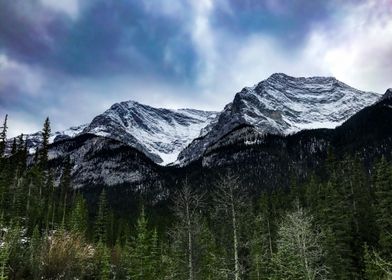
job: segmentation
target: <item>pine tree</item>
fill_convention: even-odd
[[[8,278],[8,269],[7,265],[9,256],[9,248],[8,244],[4,243],[0,248],[0,280],[7,280]]]
[[[109,250],[105,244],[104,245],[100,239],[96,247],[95,261],[96,260],[95,270],[96,270],[98,275],[96,275],[95,279],[104,280],[109,280],[110,278],[111,273],[110,258]]]
[[[45,183],[44,175],[41,169],[37,166],[34,166],[27,171],[25,183],[22,187],[22,192],[23,200],[26,201],[25,210],[25,214],[28,218],[29,226],[29,232],[32,232],[36,224],[44,224],[46,213],[42,212],[45,210],[45,201],[42,196],[42,190]]]
[[[0,127],[0,160],[4,155],[6,146],[7,132],[8,128],[7,123],[8,115],[6,114],[4,119],[3,126]]]
[[[17,279],[18,272],[25,267],[20,263],[25,263],[24,255],[25,247],[24,247],[21,239],[22,231],[21,227],[18,222],[11,221],[6,235],[5,241],[8,246],[8,270],[10,279]]]
[[[39,160],[41,168],[45,169],[47,165],[48,159],[48,153],[49,139],[51,134],[50,121],[48,117],[47,117],[44,123],[43,129],[42,132],[42,144],[41,149],[39,155]]]
[[[157,279],[161,277],[162,268],[161,265],[161,253],[162,253],[159,247],[158,233],[156,229],[154,229],[151,234],[150,241],[150,263],[151,279]]]
[[[16,153],[16,161],[15,166],[16,164],[18,176],[22,176],[26,170],[27,166],[27,155],[28,157],[27,150],[27,143],[24,139],[24,135],[22,133],[18,138],[17,142]]]
[[[200,223],[200,227],[201,227],[197,242],[198,246],[199,263],[198,265],[199,269],[197,274],[196,272],[197,279],[213,280],[226,279],[226,264],[224,259],[216,243],[215,237],[209,228],[205,219]]]
[[[15,155],[17,151],[17,140],[14,136],[13,141],[11,148],[11,155]]]
[[[376,229],[374,207],[372,196],[370,190],[368,178],[365,173],[364,166],[358,156],[355,157],[346,157],[342,163],[344,167],[340,167],[340,170],[343,170],[342,181],[347,187],[348,193],[348,200],[351,206],[352,218],[352,222],[353,242],[351,246],[353,253],[353,260],[357,270],[356,274],[361,276],[364,268],[363,257],[364,254],[363,249],[363,243],[372,244],[376,244],[376,235],[374,229]]]
[[[107,228],[108,222],[109,212],[106,195],[106,191],[104,190],[103,190],[100,195],[98,205],[98,211],[95,222],[95,230],[94,232],[96,241],[100,241],[104,244],[106,244],[107,240]]]
[[[55,193],[54,178],[53,173],[49,171],[47,177],[44,189],[44,209],[45,209],[43,213],[45,214],[45,232],[48,233],[50,228],[53,228],[54,224],[54,219],[53,221],[55,209]]]
[[[188,258],[187,258],[183,248],[182,236],[179,236],[179,232],[175,230],[176,231],[169,231],[170,239],[169,244],[164,244],[163,252],[162,257],[163,257],[162,262],[163,267],[164,271],[165,279],[175,280],[180,279],[189,279],[188,265]]]
[[[1,213],[0,218],[0,267],[0,280],[7,280],[8,278],[8,262],[10,250],[10,246],[9,242],[7,242],[4,229],[5,227],[4,217],[3,213]]]
[[[273,254],[273,220],[271,216],[268,195],[269,194],[263,193],[260,199],[259,207],[259,211],[255,218],[254,224],[253,235],[251,241],[250,253],[251,261],[251,267],[250,278],[255,280],[268,279],[270,275],[271,271],[271,261]]]
[[[71,213],[70,222],[70,229],[73,231],[80,233],[84,235],[86,233],[87,227],[87,209],[85,201],[82,196],[79,193],[76,197],[75,204]]]
[[[22,222],[26,216],[28,204],[28,200],[26,200],[25,184],[27,183],[27,179],[23,177],[16,179],[16,181],[12,186],[12,197],[10,203],[12,208],[10,209],[11,215],[12,218],[14,222]]]
[[[380,252],[382,256],[392,260],[392,193],[392,169],[389,163],[383,157],[376,167],[374,182],[374,186],[376,198],[376,215],[377,223],[379,230],[379,240]]]
[[[40,252],[39,252],[41,244],[41,239],[39,231],[38,226],[35,226],[30,242],[29,251],[29,258],[30,268],[33,275],[35,279],[39,279],[40,265]]]
[[[125,263],[125,256],[124,252],[120,239],[117,239],[112,253],[112,260],[114,279],[126,279],[126,275],[124,263]]]
[[[323,186],[323,192],[325,192],[323,206],[319,214],[321,223],[326,236],[324,246],[327,250],[326,255],[326,263],[331,271],[331,277],[334,279],[351,279],[354,277],[356,270],[354,265],[352,248],[353,240],[352,208],[347,198],[344,187],[338,184],[337,177],[333,177],[327,184]]]
[[[62,174],[59,186],[60,190],[60,197],[61,201],[60,201],[62,208],[62,214],[61,212],[62,218],[62,223],[63,227],[65,225],[67,210],[68,203],[70,200],[72,186],[71,185],[71,165],[69,157],[66,157],[63,167]]]
[[[128,261],[128,265],[127,270],[129,275],[131,279],[140,280],[151,280],[156,279],[157,272],[159,271],[159,265],[157,265],[157,258],[158,258],[156,249],[157,247],[157,236],[150,232],[147,227],[148,223],[143,207],[140,215],[137,221],[134,240],[128,241],[126,252]]]

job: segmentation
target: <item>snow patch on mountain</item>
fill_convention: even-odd
[[[158,164],[166,165],[175,161],[182,150],[195,138],[199,136],[203,128],[216,118],[218,112],[212,112],[189,109],[184,109],[172,110],[152,107],[132,101],[115,103],[112,107],[94,119],[89,126],[84,129],[83,133],[89,133],[114,139],[120,141],[138,149],[143,152]]]

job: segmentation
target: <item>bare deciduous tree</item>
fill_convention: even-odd
[[[323,263],[325,256],[321,245],[323,234],[312,229],[312,217],[309,215],[298,205],[295,211],[287,215],[280,226],[278,231],[277,252],[273,260],[276,267],[276,279],[302,279],[306,280],[325,279],[328,271],[327,267]]]
[[[216,189],[214,197],[214,201],[215,205],[220,212],[224,213],[230,222],[231,230],[233,253],[233,259],[234,267],[232,272],[235,280],[241,280],[242,271],[239,256],[239,250],[240,246],[239,241],[239,216],[244,206],[246,201],[244,193],[240,190],[238,181],[238,177],[232,175],[229,173],[221,177]]]
[[[174,230],[174,234],[178,235],[185,237],[186,243],[187,267],[188,280],[194,280],[195,276],[195,263],[194,244],[195,236],[199,230],[199,223],[200,212],[204,204],[204,194],[201,194],[195,191],[185,182],[182,188],[179,190],[177,192],[174,199],[174,205],[173,210],[178,222]]]

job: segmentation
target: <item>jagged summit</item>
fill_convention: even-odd
[[[297,77],[291,76],[281,72],[277,72],[272,74],[266,79],[262,81],[269,81],[278,79],[293,80],[334,80],[339,81],[335,78],[337,77],[329,76],[309,76],[311,77],[299,76]]]
[[[81,134],[91,134],[117,140],[142,152],[156,163],[166,165],[171,163],[186,164],[201,157],[206,150],[213,145],[219,145],[218,141],[235,129],[242,126],[251,127],[259,134],[291,134],[305,129],[326,128],[334,128],[342,123],[361,109],[374,103],[381,97],[377,94],[358,90],[349,86],[333,77],[292,77],[283,73],[276,73],[253,86],[244,88],[236,94],[232,102],[226,105],[222,112],[214,112],[191,109],[169,109],[152,107],[132,100],[116,103],[103,113],[95,117],[89,124],[72,128],[66,131],[58,132],[53,135],[52,140],[65,140]],[[29,136],[32,148],[40,143],[40,132]],[[392,94],[389,88],[383,98],[391,98]]]
[[[210,122],[214,119],[217,113],[213,112],[190,109],[180,109],[176,110],[156,108],[133,101],[127,101],[112,105],[108,110],[94,118],[92,122],[84,129],[83,133],[89,133],[118,140],[140,150],[157,163],[165,165],[175,161],[179,153],[183,149],[195,138],[199,136],[201,130]]]
[[[179,164],[185,164],[200,157],[207,148],[236,127],[243,125],[252,125],[261,133],[282,134],[290,134],[304,129],[327,128],[333,128],[339,125],[361,109],[374,103],[380,97],[377,93],[366,92],[355,89],[332,77],[292,77],[282,73],[275,73],[265,80],[251,87],[246,87],[236,94],[233,102],[228,104],[220,114],[218,121],[210,125],[209,132],[204,138],[193,141],[179,156]]]

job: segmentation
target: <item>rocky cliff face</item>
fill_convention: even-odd
[[[73,180],[73,186],[76,188],[91,186],[113,186],[132,183],[141,184],[146,181],[155,180],[158,176],[156,170],[156,166],[147,156],[135,149],[119,141],[104,137],[88,134],[83,134],[74,138],[62,141],[55,142],[50,146],[49,155],[50,165],[54,172],[56,180],[56,184],[58,184],[62,173],[62,168],[65,161],[69,159],[72,166],[71,172]]]

